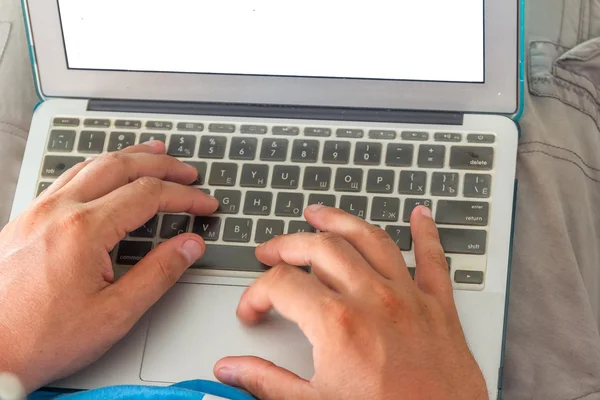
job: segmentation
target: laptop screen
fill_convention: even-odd
[[[484,83],[484,0],[416,0],[371,0],[364,2],[341,0],[306,0],[295,2],[280,0],[168,0],[58,0],[68,65],[69,69],[280,76],[462,82]]]

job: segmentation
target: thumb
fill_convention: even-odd
[[[149,253],[114,284],[106,288],[113,292],[108,295],[119,302],[122,308],[128,310],[133,324],[172,287],[186,270],[190,266],[203,255],[206,247],[202,238],[193,234],[182,234],[159,245]]]
[[[214,373],[217,379],[226,384],[244,389],[256,397],[262,400],[278,400],[282,399],[291,400],[309,400],[318,398],[316,391],[309,382],[301,378],[289,371],[277,366],[270,362],[260,358],[247,356],[249,357],[229,357],[219,360],[214,368]]]

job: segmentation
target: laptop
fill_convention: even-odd
[[[25,0],[24,6],[38,91],[43,100],[35,112],[12,210],[13,219],[63,172],[80,161],[152,139],[164,140],[169,154],[196,167],[200,175],[194,185],[220,199],[219,212],[207,218],[180,214],[160,214],[129,235],[111,252],[117,274],[126,271],[157,244],[182,232],[195,232],[206,239],[207,252],[113,350],[89,368],[52,386],[83,389],[118,384],[164,385],[190,379],[214,379],[211,368],[221,356],[257,354],[309,379],[313,373],[311,345],[295,325],[276,316],[258,327],[246,328],[236,319],[235,310],[243,290],[266,269],[253,257],[256,245],[278,235],[314,229],[302,219],[302,209],[316,203],[338,207],[386,230],[403,252],[412,273],[416,267],[408,218],[414,206],[431,206],[449,262],[457,307],[469,346],[482,369],[492,398],[500,393],[502,357],[507,302],[518,129],[512,117],[519,111],[519,4],[517,0],[409,1],[373,0],[367,3],[306,0],[297,4],[271,0],[229,1],[176,0],[165,2],[142,0]]]

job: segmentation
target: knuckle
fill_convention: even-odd
[[[435,246],[429,246],[423,250],[423,258],[424,262],[437,267],[447,269],[447,264],[446,260],[445,255],[441,247]]]
[[[159,194],[162,188],[162,181],[157,178],[145,176],[138,178],[135,182],[141,189],[143,191],[149,195],[152,196]]]
[[[378,227],[368,224],[363,229],[362,235],[367,237],[372,240],[379,242],[383,241],[384,242],[392,242],[392,239],[388,233],[384,230]]]
[[[110,166],[121,166],[126,163],[126,158],[122,153],[116,152],[110,152],[112,153],[107,153],[102,155],[96,159],[98,161],[102,163],[106,164]]]
[[[170,287],[174,285],[179,278],[175,272],[173,268],[171,268],[171,263],[164,258],[156,258],[155,262],[161,278],[166,285]]]
[[[379,301],[386,312],[391,315],[396,315],[407,307],[402,297],[393,288],[388,285],[384,283],[377,283],[373,288],[375,296]]]
[[[342,329],[343,332],[353,332],[357,322],[356,319],[356,313],[351,307],[339,299],[334,297],[324,297],[321,301],[321,308],[327,319],[337,326]]]
[[[253,393],[261,397],[265,397],[267,390],[267,381],[265,373],[257,373],[251,374],[245,377],[246,382],[244,382],[246,387]],[[266,365],[262,372],[268,368]]]
[[[293,273],[292,268],[286,265],[278,264],[272,268],[268,271],[268,275],[266,275],[270,281],[279,282],[283,281],[289,278],[292,273]]]
[[[338,248],[344,244],[345,240],[340,236],[336,234],[329,232],[320,233],[316,236],[317,240],[317,245],[323,248],[328,249],[334,249]]]
[[[90,220],[90,208],[86,207],[82,205],[73,207],[68,211],[60,221],[61,227],[66,228],[67,232],[72,228],[75,228],[87,225]]]

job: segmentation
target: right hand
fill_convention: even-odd
[[[320,206],[311,206],[304,213],[308,222],[323,233],[314,234],[306,233],[278,237],[257,249],[257,258],[273,268],[256,281],[243,296],[238,306],[238,317],[245,323],[256,324],[273,308],[285,317],[297,323],[313,346],[315,375],[307,381],[267,361],[253,357],[231,357],[220,360],[214,370],[216,377],[225,383],[244,388],[262,400],[396,399],[486,399],[488,395],[484,378],[467,345],[454,304],[451,280],[436,226],[427,207],[419,207],[412,213],[411,223],[417,266],[415,281],[411,279],[402,255],[394,242],[384,231],[339,210]],[[315,275],[308,275],[294,266],[312,266]]]

